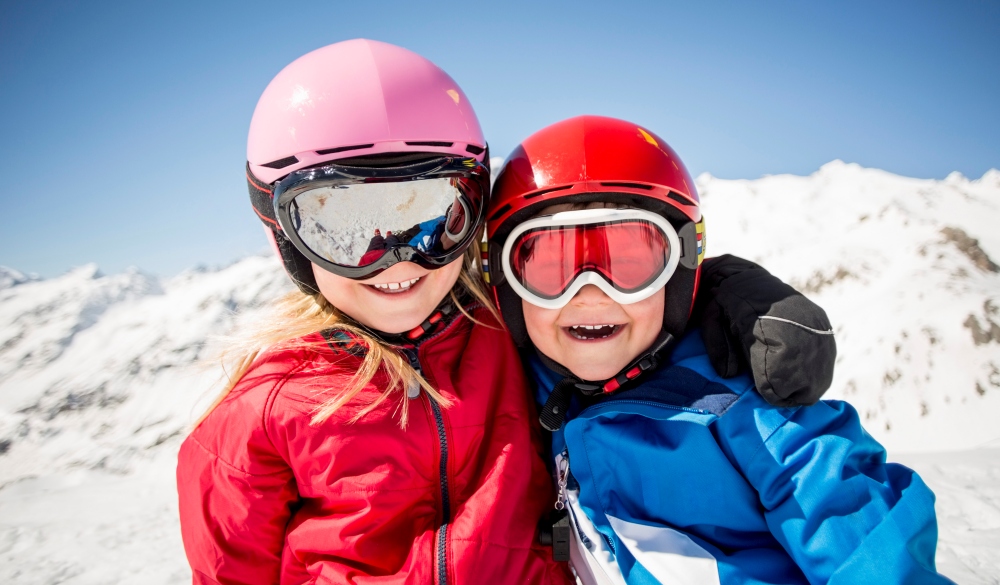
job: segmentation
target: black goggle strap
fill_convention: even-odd
[[[320,293],[309,260],[298,251],[293,244],[284,234],[274,214],[273,201],[273,188],[254,176],[247,162],[246,175],[250,199],[255,212],[267,228],[273,232],[279,255],[289,276],[302,292],[310,295]]]
[[[682,245],[682,253],[680,259],[680,265],[686,268],[693,270],[697,269],[704,260],[706,247],[704,217],[704,215],[697,223],[691,222],[686,223],[677,233]]]
[[[273,196],[273,190],[272,186],[262,181],[253,175],[247,162],[246,173],[249,194],[252,205],[256,213],[263,223],[272,229],[280,233],[281,229],[274,213]]]
[[[617,375],[601,383],[592,383],[583,381],[571,374],[563,366],[557,369],[560,373],[569,374],[556,385],[540,412],[539,419],[541,426],[547,430],[554,432],[560,429],[565,421],[573,393],[577,392],[586,397],[596,398],[610,395],[621,389],[624,385],[637,379],[644,373],[655,369],[674,342],[674,336],[664,331],[657,338],[649,349],[634,360]],[[551,366],[551,360],[539,354],[547,365]]]

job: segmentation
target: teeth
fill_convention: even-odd
[[[611,324],[603,325],[582,325],[570,326],[569,328],[579,339],[603,339],[609,337],[617,332],[619,326]],[[600,329],[601,335],[595,332]],[[586,335],[582,331],[587,331]]]
[[[414,284],[420,280],[420,277],[401,282],[390,283],[372,284],[374,288],[385,291],[396,291],[401,292],[409,289]]]

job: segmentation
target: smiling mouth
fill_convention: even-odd
[[[624,325],[605,324],[607,325],[582,325],[572,326],[564,328],[571,337],[578,340],[587,341],[599,340],[608,338],[614,335],[624,328]]]
[[[400,282],[373,284],[366,285],[381,293],[390,294],[397,294],[404,293],[410,290],[423,277],[418,277]]]

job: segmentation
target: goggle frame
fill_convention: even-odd
[[[401,262],[411,262],[430,270],[440,268],[460,258],[474,241],[477,233],[484,222],[489,193],[489,170],[484,164],[473,158],[442,156],[407,164],[383,167],[345,165],[334,162],[293,172],[274,184],[273,203],[275,216],[284,236],[309,260],[326,271],[354,280],[366,280]],[[332,262],[315,253],[297,233],[291,215],[291,203],[297,197],[309,191],[343,185],[373,184],[381,182],[395,183],[434,178],[453,178],[468,179],[468,184],[477,187],[480,200],[478,206],[471,201],[461,201],[466,215],[466,225],[462,232],[463,239],[445,254],[437,255],[426,253],[408,244],[401,243],[390,248],[377,260],[364,266],[350,266]],[[476,214],[470,213],[477,207]]]
[[[663,288],[673,275],[681,261],[682,254],[686,252],[676,230],[665,217],[642,209],[601,208],[566,211],[534,218],[518,225],[506,238],[501,254],[502,269],[507,283],[518,296],[530,303],[543,309],[561,309],[585,286],[592,283],[619,304],[631,304],[647,299]],[[540,297],[521,284],[512,268],[510,259],[515,245],[523,234],[541,228],[572,228],[578,226],[605,223],[618,223],[630,220],[646,221],[658,227],[667,239],[670,254],[659,276],[639,291],[629,293],[618,290],[600,274],[591,270],[584,270],[578,273],[562,294],[552,299]]]

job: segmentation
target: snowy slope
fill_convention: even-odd
[[[734,253],[756,261],[805,292],[827,310],[837,334],[838,362],[831,397],[849,400],[861,414],[867,429],[893,452],[968,449],[1000,436],[1000,266],[1000,181],[1000,171],[992,170],[973,182],[953,173],[944,181],[909,179],[835,160],[808,177],[773,176],[751,181],[724,181],[704,175],[697,180],[704,202],[709,254]]]
[[[262,305],[291,287],[275,259],[252,257],[217,271],[194,270],[161,282],[134,271],[103,277],[94,266],[84,266],[51,281],[39,281],[8,270],[0,274],[0,583],[125,583],[162,584],[191,582],[179,535],[173,474],[180,439],[219,386],[220,370],[196,362],[211,357],[210,337],[232,329],[239,311],[244,319],[254,319]]]
[[[938,494],[941,569],[962,583],[1000,583],[1000,441],[1000,314],[1000,274],[994,264],[1000,257],[1000,171],[971,181],[954,174],[943,182],[912,179],[834,161],[808,177],[776,176],[750,181],[727,181],[704,175],[698,179],[707,219],[709,255],[731,252],[756,260],[802,289],[827,309],[836,328],[840,357],[831,397],[845,398],[857,407],[871,432],[890,448],[890,456],[918,469]],[[256,319],[269,300],[291,288],[275,260],[253,256],[220,270],[194,270],[163,281],[132,271],[106,277],[89,265],[48,281],[0,267],[0,581],[7,583],[127,583],[176,584],[190,582],[177,527],[173,473],[179,440],[218,388],[220,373],[213,363],[198,365],[212,354],[211,337],[228,332],[239,319]]]
[[[0,448],[3,452],[0,486],[24,477],[44,474],[55,469],[100,468],[115,472],[128,472],[132,462],[169,439],[181,434],[193,415],[197,401],[208,394],[218,374],[194,367],[210,336],[224,333],[232,326],[234,310],[255,308],[288,288],[278,265],[270,258],[250,258],[217,272],[188,272],[162,283],[134,271],[103,277],[94,265],[84,266],[52,281],[28,282],[0,289]]]

